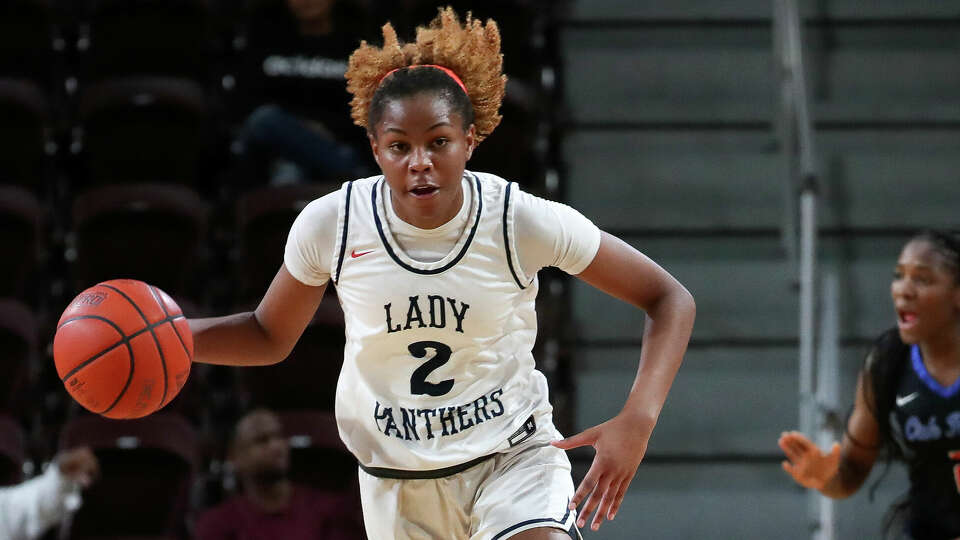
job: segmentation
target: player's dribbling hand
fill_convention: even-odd
[[[823,453],[818,447],[803,434],[795,431],[782,433],[777,443],[788,459],[782,462],[783,469],[799,484],[808,488],[822,490],[838,471],[840,459],[840,445],[835,442],[828,454]]]
[[[586,498],[585,503],[578,518],[577,527],[584,527],[589,514],[595,511],[590,527],[596,531],[604,519],[612,520],[618,511],[627,490],[644,456],[655,421],[645,420],[622,412],[610,420],[573,436],[551,443],[556,447],[566,450],[589,445],[594,447],[596,454],[590,468],[574,494],[569,506],[572,511]]]
[[[99,463],[92,451],[87,447],[80,447],[62,452],[57,459],[57,464],[61,472],[64,476],[77,483],[84,488],[88,487],[99,475]]]

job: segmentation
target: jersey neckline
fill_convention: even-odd
[[[477,230],[482,212],[482,196],[480,179],[476,174],[464,172],[465,176],[472,176],[474,181],[469,183],[472,188],[471,207],[470,211],[473,216],[473,224],[462,232],[457,242],[449,252],[442,258],[433,262],[424,262],[415,260],[406,253],[395,239],[389,225],[386,214],[384,197],[377,197],[385,180],[383,176],[375,183],[371,192],[372,209],[375,225],[382,244],[388,255],[401,267],[411,272],[421,274],[437,274],[447,270],[455,265],[465,255],[471,244]]]
[[[930,374],[925,365],[922,357],[922,353],[918,345],[914,344],[910,348],[910,352],[913,369],[922,382],[931,390],[943,398],[950,398],[960,393],[960,377],[948,387],[943,386]]]

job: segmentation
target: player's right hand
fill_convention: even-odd
[[[782,462],[783,469],[799,484],[808,488],[822,490],[838,472],[841,454],[841,448],[839,443],[834,443],[829,453],[824,453],[816,445],[800,432],[793,431],[782,433],[777,443],[788,459]]]

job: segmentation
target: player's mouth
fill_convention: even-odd
[[[417,199],[427,199],[433,197],[439,191],[439,187],[429,184],[423,184],[414,187],[407,191]]]
[[[916,312],[900,309],[897,310],[898,320],[898,328],[901,330],[910,330],[916,327],[918,320]]]

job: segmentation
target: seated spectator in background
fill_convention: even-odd
[[[228,459],[238,477],[241,492],[218,506],[203,513],[197,521],[196,536],[197,540],[225,540],[230,539],[259,540],[297,540],[318,539],[343,540],[364,538],[363,526],[356,518],[359,510],[351,507],[351,500],[337,495],[324,493],[293,482],[289,479],[290,449],[278,417],[270,411],[259,409],[246,414],[237,424],[230,444]]]
[[[338,2],[334,0],[252,0],[248,13],[243,63],[238,69],[236,91],[246,118],[235,145],[236,150],[245,158],[245,171],[254,177],[247,180],[258,184],[269,180],[275,184],[365,176],[372,170],[365,133],[351,123],[344,75],[349,55],[363,37],[359,21],[366,21],[353,2]]]
[[[85,446],[61,452],[43,474],[14,486],[0,488],[0,538],[7,540],[22,540],[38,538],[50,528],[62,522],[67,515],[79,508],[80,502],[78,494],[79,489],[88,487],[99,475],[99,463],[91,450]]]

